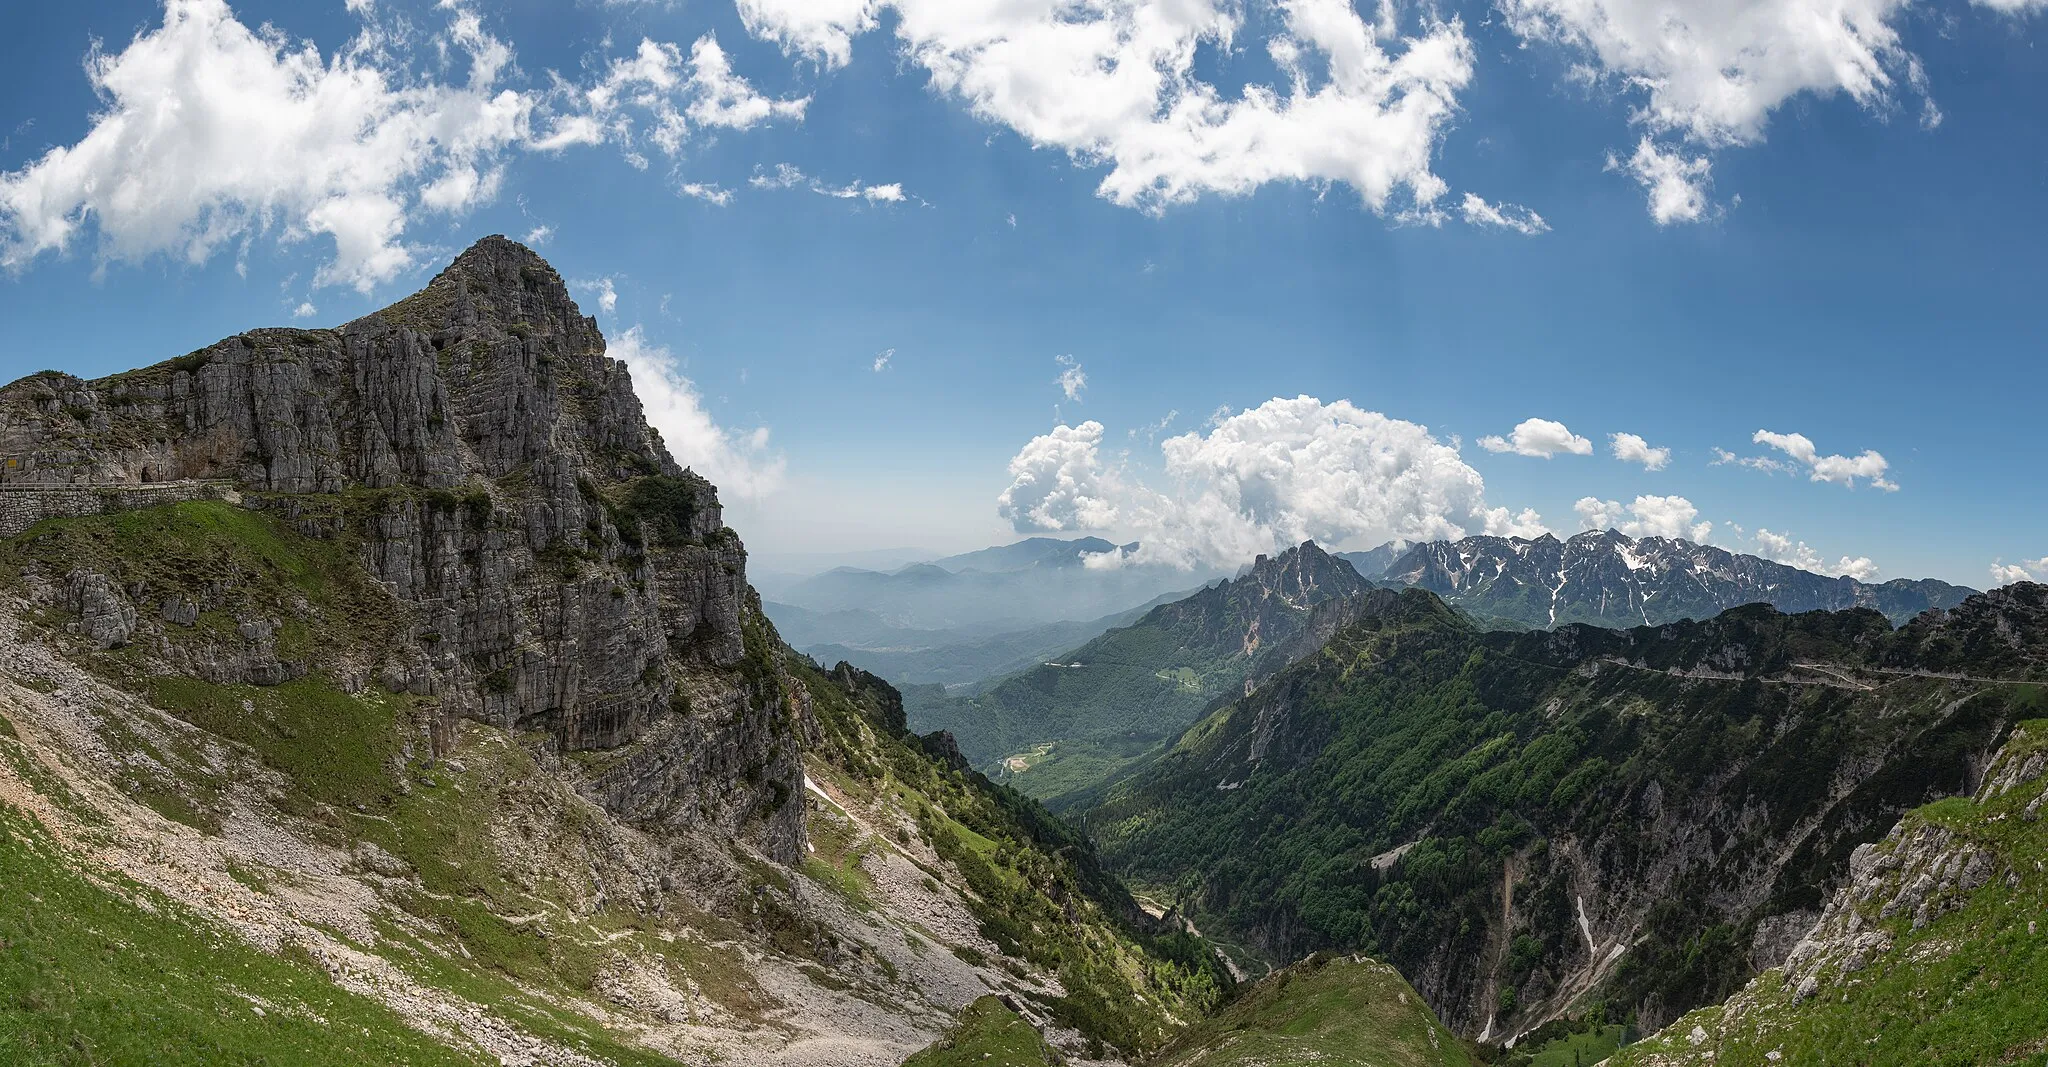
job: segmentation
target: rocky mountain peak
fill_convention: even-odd
[[[1311,539],[1273,556],[1259,554],[1247,571],[1236,580],[1293,600],[1305,598],[1324,591],[1334,591],[1340,595],[1355,591],[1362,584],[1353,568],[1324,550]]]
[[[10,482],[234,495],[322,557],[353,557],[391,600],[377,609],[395,628],[372,648],[291,650],[253,638],[310,609],[188,574],[101,573],[58,560],[33,576],[99,625],[99,644],[149,646],[167,674],[196,674],[210,682],[268,684],[325,672],[433,701],[440,723],[469,719],[553,735],[564,749],[615,753],[591,793],[629,823],[720,827],[790,860],[801,842],[801,771],[780,697],[759,669],[773,640],[746,579],[744,548],[724,524],[715,486],[677,466],[646,419],[625,366],[608,358],[595,321],[583,316],[558,273],[530,249],[497,235],[475,243],[416,294],[335,330],[255,329],[165,363],[88,382],[53,374],[0,391],[0,467]],[[238,620],[240,628],[189,633],[191,617],[208,612]]]
[[[584,317],[558,272],[536,252],[499,234],[478,240],[416,294],[343,327],[352,330],[398,325],[428,332],[465,328],[495,329],[528,337],[561,337],[579,351],[603,350],[594,320]]]
[[[1548,629],[1576,621],[1606,626],[1659,625],[1681,619],[1704,619],[1742,604],[1769,603],[1786,612],[1873,607],[1898,625],[1926,610],[1954,606],[1972,591],[1933,580],[1866,583],[1844,576],[1829,576],[1679,538],[1635,537],[1610,529],[1581,532],[1562,542],[1548,535],[1534,539],[1480,536],[1417,545],[1385,568],[1383,579],[1430,590],[1479,617]]]

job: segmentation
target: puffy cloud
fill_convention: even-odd
[[[1477,443],[1486,450],[1498,453],[1512,452],[1519,455],[1548,459],[1559,453],[1590,455],[1593,450],[1591,440],[1573,434],[1563,423],[1537,418],[1530,418],[1518,424],[1507,438],[1491,435],[1480,438]]]
[[[649,342],[640,326],[635,324],[611,342],[608,354],[626,364],[650,424],[660,431],[672,457],[711,480],[724,493],[752,500],[771,494],[781,485],[786,469],[786,459],[769,451],[769,430],[764,427],[739,433],[720,426],[706,409],[694,383],[684,376],[674,356],[665,348]]]
[[[877,354],[874,358],[872,365],[872,371],[879,374],[888,368],[896,350],[892,347]]]
[[[611,141],[620,145],[637,167],[647,165],[638,148],[644,140],[672,159],[681,152],[694,122],[695,126],[742,130],[777,120],[801,121],[811,98],[776,100],[763,96],[733,70],[728,57],[710,33],[695,41],[686,59],[679,45],[643,38],[632,56],[612,58],[603,78],[586,88],[557,85],[565,104],[549,117],[549,132],[535,139],[534,148],[549,150]]]
[[[235,19],[223,0],[168,0],[161,26],[140,33],[118,54],[92,48],[85,72],[104,106],[77,143],[53,147],[20,170],[0,175],[0,263],[17,270],[41,254],[65,250],[91,220],[104,259],[133,262],[164,252],[196,264],[259,233],[274,232],[289,242],[317,235],[332,238],[336,256],[319,271],[314,284],[348,284],[365,291],[413,266],[418,251],[403,240],[408,221],[418,211],[458,213],[495,195],[501,152],[523,137],[532,101],[495,83],[509,53],[457,7],[447,41],[470,61],[466,84],[443,84],[387,68],[393,42],[370,31],[329,61],[313,45],[292,46],[280,32],[254,32]]]
[[[1055,356],[1055,362],[1062,367],[1054,382],[1059,386],[1068,401],[1078,402],[1087,383],[1087,377],[1077,360],[1071,355]]]
[[[1899,486],[1885,477],[1889,462],[1875,450],[1866,450],[1858,456],[1820,455],[1813,442],[1801,433],[1782,434],[1760,429],[1753,435],[1752,442],[1770,446],[1788,455],[1798,464],[1808,468],[1811,481],[1837,483],[1853,489],[1857,478],[1865,478],[1876,488],[1886,491],[1897,491]],[[1763,464],[1748,464],[1762,469],[1774,469]]]
[[[1311,538],[1334,546],[1456,538],[1478,533],[1531,536],[1546,532],[1536,512],[1486,506],[1482,477],[1462,460],[1456,447],[1433,438],[1426,427],[1357,408],[1348,401],[1325,402],[1303,395],[1220,416],[1204,431],[1185,433],[1161,442],[1160,470],[1169,491],[1156,490],[1103,465],[1098,451],[1103,429],[1093,421],[1036,438],[1011,462],[1012,484],[998,501],[999,511],[1021,529],[1122,529],[1135,533],[1144,544],[1136,559],[1187,566],[1200,562],[1230,566]]]
[[[1708,188],[1711,183],[1711,161],[1702,155],[1686,159],[1678,149],[1659,146],[1646,135],[1626,161],[1609,153],[1605,169],[1628,173],[1647,191],[1650,214],[1659,225],[1697,221],[1709,211]]]
[[[674,156],[693,124],[734,130],[801,116],[809,99],[771,100],[754,93],[710,35],[698,40],[686,58],[675,45],[643,40],[633,57],[614,60],[596,83],[580,88],[557,78],[549,91],[514,89],[501,83],[518,73],[511,50],[458,0],[441,0],[447,26],[421,42],[402,19],[383,23],[371,2],[347,5],[364,23],[360,35],[330,58],[268,26],[255,31],[236,19],[224,0],[166,0],[163,21],[112,54],[94,44],[85,71],[103,105],[80,140],[51,148],[16,172],[0,173],[0,266],[19,270],[45,253],[63,253],[90,228],[103,261],[136,262],[164,253],[198,265],[223,248],[245,248],[253,237],[271,235],[288,244],[316,237],[332,240],[335,255],[314,275],[314,285],[348,285],[366,293],[416,266],[426,250],[406,238],[421,215],[458,215],[496,197],[510,153],[616,141],[643,167],[637,145],[645,140]],[[464,75],[458,82],[442,76],[452,57]],[[542,225],[528,237],[537,243],[550,232]]]
[[[1530,209],[1512,204],[1493,204],[1470,192],[1464,195],[1461,206],[1461,213],[1465,222],[1472,225],[1509,230],[1530,236],[1548,232],[1550,227],[1540,214]]]
[[[1012,3],[1001,0],[736,0],[748,31],[831,68],[849,63],[855,38],[878,28],[883,9],[890,9],[905,60],[924,68],[937,92],[959,99],[980,119],[1008,127],[1033,145],[1064,150],[1077,165],[1109,168],[1096,191],[1114,203],[1156,211],[1209,194],[1242,195],[1271,182],[1348,183],[1374,212],[1405,205],[1428,214],[1448,189],[1430,162],[1473,71],[1474,52],[1460,22],[1426,21],[1413,36],[1398,37],[1391,4],[1379,25],[1367,25],[1348,0],[1290,0],[1282,5],[1264,51],[1280,71],[1279,84],[1251,84],[1232,95],[1197,75],[1198,54],[1231,54],[1247,26],[1241,4],[1228,0],[1133,0],[1086,4]]]
[[[1108,529],[1120,520],[1114,498],[1123,493],[1115,474],[1102,466],[1098,450],[1105,430],[1101,423],[1090,420],[1078,426],[1061,425],[1027,443],[1008,464],[1012,482],[998,498],[998,513],[1020,532],[1047,532]]]
[[[1574,505],[1582,530],[1616,530],[1633,538],[1660,537],[1709,544],[1715,524],[1699,518],[1698,508],[1682,496],[1643,496],[1626,506],[1614,501],[1585,496]],[[1806,543],[1760,527],[1751,538],[1753,555],[1828,576],[1845,576],[1868,581],[1879,573],[1871,558],[1843,556],[1831,565]],[[1744,530],[1738,525],[1732,527],[1739,536]]]
[[[758,93],[747,80],[734,72],[729,59],[710,33],[694,42],[691,50],[686,115],[699,126],[743,130],[773,120],[802,120],[809,103],[810,97],[782,100],[770,99]]]
[[[1992,583],[1995,587],[2025,581],[2048,581],[2048,556],[2035,560],[2023,560],[2015,564],[2004,564],[2002,560],[1994,562],[1991,568]]]
[[[1754,537],[1759,556],[1791,566],[1831,576],[1847,576],[1860,581],[1869,580],[1877,575],[1878,569],[1870,558],[1842,556],[1837,562],[1831,565],[1825,562],[1818,553],[1802,541],[1796,541],[1790,536],[1759,528]]]
[[[528,231],[522,238],[522,242],[531,247],[539,247],[546,244],[552,237],[554,232],[551,226],[545,225],[537,225]]]
[[[1574,508],[1580,519],[1582,529],[1593,530],[1615,529],[1631,538],[1658,537],[1706,543],[1712,535],[1713,522],[1699,520],[1698,509],[1686,498],[1678,496],[1642,495],[1625,507],[1617,501],[1604,501],[1589,496],[1576,501]]]
[[[1643,437],[1629,433],[1616,433],[1610,435],[1611,450],[1614,457],[1625,462],[1641,463],[1647,471],[1663,470],[1669,464],[1671,453],[1669,448],[1651,447]]]
[[[317,307],[307,300],[299,304],[292,312],[292,317],[296,319],[303,319],[315,317],[319,313]]]
[[[1652,215],[1661,223],[1695,220],[1706,212],[1707,158],[1687,158],[1655,139],[1682,141],[1710,150],[1762,142],[1770,114],[1796,96],[1844,94],[1872,111],[1886,108],[1902,85],[1924,96],[1925,79],[1918,61],[1904,48],[1895,25],[1908,0],[1747,0],[1737,4],[1704,0],[1496,0],[1510,28],[1527,41],[1557,44],[1583,59],[1579,69],[1589,81],[1615,85],[1639,102],[1633,120],[1648,130],[1625,168],[1649,189]],[[1931,125],[1939,116],[1928,103],[1922,120]]]

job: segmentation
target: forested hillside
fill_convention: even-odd
[[[1342,630],[1321,650],[1190,729],[1163,756],[1116,785],[1086,820],[1112,865],[1159,898],[1177,902],[1213,936],[1276,960],[1324,947],[1374,952],[1397,964],[1456,1030],[1496,1038],[1598,1003],[1651,1029],[1691,1007],[1717,1000],[1784,956],[1844,874],[1851,851],[1883,834],[1903,810],[1970,789],[2010,725],[2043,709],[2044,586],[2020,585],[1981,596],[1894,633],[1881,614],[1865,611],[1787,616],[1757,605],[1700,622],[1616,632],[1581,625],[1528,634],[1480,632],[1426,591],[1409,590]]]

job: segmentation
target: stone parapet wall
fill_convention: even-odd
[[[13,538],[45,519],[90,516],[194,500],[227,499],[232,493],[231,482],[192,481],[133,485],[0,485],[0,538]]]

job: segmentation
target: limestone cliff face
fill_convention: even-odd
[[[715,486],[677,465],[646,421],[624,365],[605,356],[605,341],[552,268],[524,246],[497,236],[476,243],[414,297],[333,330],[256,330],[156,366],[88,382],[48,372],[0,389],[0,474],[13,498],[40,486],[125,486],[223,482],[244,507],[263,510],[357,558],[388,596],[393,639],[378,649],[277,652],[271,632],[288,620],[237,615],[235,631],[205,642],[152,640],[152,631],[191,625],[209,610],[239,611],[232,587],[197,598],[83,573],[43,575],[53,603],[68,604],[101,648],[134,640],[200,678],[268,684],[316,670],[433,699],[443,724],[464,717],[554,736],[564,750],[597,752],[590,789],[611,811],[637,822],[733,833],[790,862],[802,852],[800,713],[766,667],[774,637],[745,578],[745,550],[723,520]]]
[[[2037,1000],[2044,892],[2044,777],[2048,777],[2048,723],[2034,721],[2018,726],[1992,758],[1976,792],[1909,814],[1885,837],[1854,850],[1846,877],[1781,965],[1756,977],[1721,1004],[1687,1014],[1649,1041],[1625,1050],[1609,1063],[1637,1067],[1751,1063],[2017,1062],[2043,1048],[2044,1017]]]

